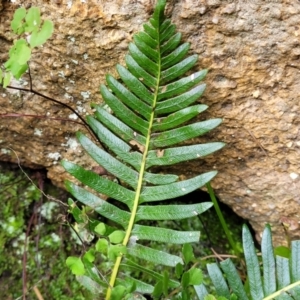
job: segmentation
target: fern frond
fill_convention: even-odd
[[[181,34],[176,33],[176,27],[164,17],[165,0],[158,0],[154,14],[149,23],[144,25],[144,31],[135,35],[129,47],[129,53],[126,57],[126,67],[117,64],[118,79],[108,74],[106,78],[106,85],[101,85],[100,90],[103,100],[112,109],[112,114],[99,105],[93,105],[96,111],[94,116],[87,117],[87,121],[100,140],[112,153],[107,153],[82,133],[78,133],[77,137],[82,146],[95,161],[118,179],[119,183],[113,182],[81,167],[66,161],[62,163],[65,169],[81,182],[93,191],[87,190],[70,182],[67,183],[67,188],[79,201],[92,208],[103,217],[120,225],[125,232],[125,236],[122,245],[127,248],[127,254],[120,255],[115,262],[106,298],[109,299],[123,258],[135,257],[166,266],[174,266],[179,263],[183,264],[182,258],[175,255],[152,249],[138,241],[157,241],[167,243],[187,243],[199,241],[200,232],[184,232],[136,224],[142,220],[163,220],[189,218],[198,215],[210,207],[212,203],[205,203],[190,205],[155,205],[151,203],[185,195],[203,186],[217,174],[215,170],[180,182],[176,174],[153,174],[150,168],[157,166],[164,166],[204,157],[222,148],[225,143],[209,143],[205,144],[173,147],[173,146],[204,134],[221,124],[221,118],[187,124],[186,123],[206,109],[206,105],[196,103],[205,90],[205,84],[201,83],[207,72],[206,70],[186,75],[183,75],[194,67],[197,61],[197,55],[186,56],[189,49],[189,43],[181,43]],[[122,203],[123,207],[109,203],[99,197],[99,193],[104,194]]]

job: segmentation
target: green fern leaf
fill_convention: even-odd
[[[263,279],[265,296],[267,296],[271,294],[276,291],[276,286],[275,261],[272,240],[271,230],[269,225],[267,225],[263,233],[262,240],[261,248],[262,250],[263,272]]]
[[[106,78],[106,85],[101,85],[100,90],[105,106],[92,104],[96,115],[87,117],[88,124],[108,151],[104,150],[82,133],[78,133],[77,138],[88,154],[109,173],[118,178],[118,184],[67,161],[62,162],[63,167],[89,189],[89,191],[69,181],[66,188],[80,201],[101,215],[119,226],[126,232],[121,247],[127,247],[127,253],[117,257],[112,271],[112,275],[105,299],[110,299],[113,292],[118,298],[130,288],[123,281],[118,289],[113,289],[118,273],[122,274],[122,261],[134,257],[158,264],[174,267],[178,264],[183,264],[182,257],[156,250],[142,244],[142,240],[177,244],[197,242],[200,236],[199,232],[187,232],[137,224],[142,220],[171,220],[193,217],[208,209],[213,204],[207,203],[188,205],[149,205],[150,203],[174,198],[185,195],[203,186],[216,175],[217,171],[211,171],[179,182],[176,174],[155,174],[151,168],[158,166],[164,166],[204,157],[222,148],[225,143],[212,143],[196,145],[177,145],[209,132],[221,123],[222,119],[215,119],[199,122],[191,123],[192,119],[208,107],[197,102],[205,90],[205,84],[201,83],[208,70],[191,73],[198,59],[197,55],[186,56],[190,47],[188,43],[181,44],[181,34],[176,32],[176,27],[164,17],[165,0],[158,0],[151,22],[143,25],[144,31],[135,35],[129,47],[129,54],[125,57],[126,66],[117,65],[118,78],[108,74]],[[98,194],[103,194],[114,199],[114,204],[104,201]]]
[[[261,279],[260,268],[257,256],[255,250],[254,243],[250,232],[247,226],[245,224],[243,227],[243,246],[245,259],[247,268],[249,284],[250,286],[250,292],[253,300],[254,299],[262,299],[264,296]]]

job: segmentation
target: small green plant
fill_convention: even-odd
[[[30,59],[32,50],[37,47],[43,44],[51,37],[53,30],[53,23],[49,20],[42,21],[40,15],[40,10],[36,7],[32,7],[27,11],[22,7],[15,11],[13,19],[11,23],[11,27],[14,33],[18,35],[24,35],[26,37],[15,40],[13,45],[9,51],[9,58],[4,65],[5,70],[3,72],[0,68],[0,84],[2,84],[4,88],[8,86],[11,80],[12,76],[17,79],[20,79],[23,74],[28,70],[28,62]]]

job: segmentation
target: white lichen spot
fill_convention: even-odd
[[[84,60],[88,59],[88,54],[86,53],[83,54],[83,58]]]
[[[66,69],[69,69],[69,65],[67,63],[65,66]]]
[[[38,136],[42,136],[42,130],[35,128],[34,131],[34,135]]]
[[[69,82],[72,84],[75,84],[75,81],[70,79],[69,78]]]
[[[299,176],[299,174],[293,172],[289,174],[290,178],[293,180],[297,179]]]
[[[51,237],[53,241],[53,242],[57,243],[60,242],[61,239],[60,238],[56,233],[51,233]]]
[[[75,37],[71,36],[70,35],[69,40],[74,43],[75,41]]]
[[[1,151],[1,153],[9,155],[11,154],[11,151],[8,149],[2,148]]]
[[[4,98],[7,96],[4,92],[2,95],[3,99]]]
[[[58,204],[52,201],[50,201],[45,203],[40,207],[39,211],[40,213],[46,220],[51,221],[55,212],[55,208],[59,207],[58,206]]]
[[[66,99],[73,99],[73,96],[69,95],[71,94],[65,93],[64,96]]]
[[[64,71],[58,71],[58,76],[62,78],[66,78],[65,77]]]
[[[68,146],[70,147],[68,148],[75,150],[78,146],[79,145],[77,141],[75,139],[71,138],[69,138],[66,144]]]
[[[90,98],[90,94],[92,94],[88,91],[84,92],[82,92],[80,93],[84,100],[89,99]]]
[[[78,116],[74,113],[75,114],[71,114],[67,117],[70,119],[77,120],[78,118]]]
[[[72,6],[72,1],[68,1],[67,4],[67,8],[69,8],[69,10]]]
[[[47,111],[46,116],[50,116],[51,114],[52,113],[48,112]]]
[[[75,110],[79,113],[85,113],[86,111],[86,109],[85,108],[81,106],[80,106],[75,107],[78,108]]]
[[[253,92],[252,95],[254,98],[258,98],[260,94],[260,92],[261,91],[257,90]]]
[[[76,60],[72,59],[71,61],[75,64],[77,65],[78,64],[78,60]]]
[[[48,156],[49,158],[55,161],[57,161],[61,156],[61,154],[57,152],[52,152],[54,153],[49,153]]]

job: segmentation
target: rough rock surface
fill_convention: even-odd
[[[183,40],[191,42],[191,52],[200,54],[197,69],[208,68],[207,89],[201,101],[211,107],[199,118],[221,117],[225,120],[220,127],[205,137],[194,141],[224,141],[228,144],[221,152],[203,159],[168,169],[188,177],[212,169],[220,170],[214,181],[213,185],[222,201],[230,206],[241,216],[249,220],[257,233],[261,232],[265,222],[272,223],[276,242],[282,242],[286,239],[281,222],[289,226],[289,235],[293,238],[300,238],[299,222],[300,218],[300,164],[299,100],[297,95],[300,89],[300,27],[299,23],[300,1],[258,0],[236,0],[232,1],[210,0],[170,0],[166,11],[183,35]],[[30,65],[33,84],[36,89],[71,106],[83,115],[90,112],[90,102],[102,102],[97,89],[108,72],[115,74],[114,66],[118,62],[122,63],[129,43],[132,39],[132,34],[140,30],[151,14],[154,1],[148,0],[133,1],[129,0],[50,1],[32,0],[31,5],[40,6],[44,16],[54,20],[55,32],[52,40],[34,54]],[[57,162],[63,158],[77,162],[91,169],[94,165],[77,143],[74,136],[76,130],[85,130],[74,118],[73,113],[54,103],[38,97],[9,90],[0,90],[0,160],[16,162],[16,152],[21,163],[30,167],[47,167],[49,176],[55,184],[61,185],[66,175]],[[13,38],[9,31],[9,21],[18,3],[5,3],[0,15],[0,61],[4,61]],[[28,78],[21,83],[14,81],[14,85],[28,86]],[[19,1],[26,5],[28,1]]]

